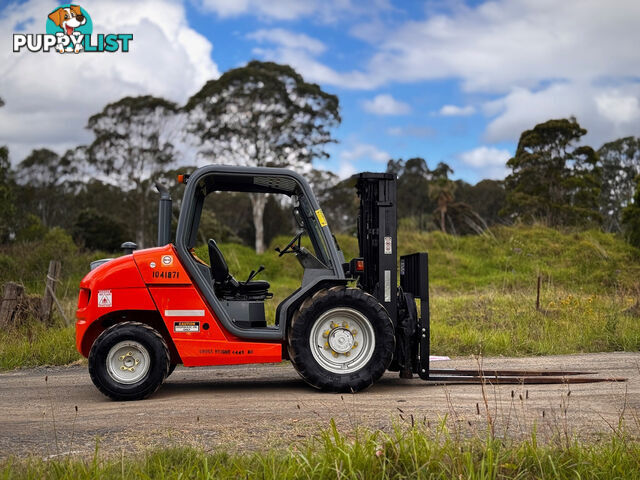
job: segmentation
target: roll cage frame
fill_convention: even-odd
[[[322,214],[320,207],[307,181],[300,175],[288,169],[265,167],[240,167],[221,165],[209,165],[198,169],[188,177],[182,203],[176,234],[175,243],[176,251],[183,265],[220,322],[231,334],[243,339],[270,341],[285,341],[287,326],[294,307],[300,304],[307,296],[328,285],[340,285],[348,283],[343,269],[344,257]],[[258,328],[241,328],[233,322],[222,302],[215,294],[211,278],[207,278],[189,251],[195,246],[201,213],[207,194],[221,191],[255,193],[273,193],[298,196],[306,231],[319,258],[326,268],[315,270],[311,276],[307,276],[305,271],[306,281],[277,307],[275,321],[277,325]]]

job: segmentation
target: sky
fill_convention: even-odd
[[[44,33],[47,14],[59,4],[52,0],[11,1],[0,0],[0,95],[7,105],[0,109],[0,144],[9,145],[11,162],[19,162],[34,148],[47,147],[60,153],[93,140],[85,126],[89,116],[126,95],[158,95],[182,104],[207,81],[255,59],[291,64],[305,79],[340,97],[342,123],[333,133],[338,143],[328,146],[329,160],[317,160],[314,166],[330,170],[344,177],[359,171],[383,171],[389,159],[424,157],[432,169],[440,160],[452,166],[455,177],[474,183],[484,178],[501,179],[508,173],[504,163],[513,155],[520,133],[548,119],[574,116],[588,132],[582,142],[597,148],[607,141],[640,133],[640,4],[638,0],[448,0],[419,1],[415,0],[103,0],[77,2],[91,14],[95,33],[134,33],[130,53],[100,54],[12,53],[12,33]]]

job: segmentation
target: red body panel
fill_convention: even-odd
[[[76,347],[80,353],[86,356],[88,351],[82,348],[82,341],[86,332],[94,321],[111,313],[126,310],[156,310],[155,305],[130,254],[110,261],[89,272],[80,283],[80,292],[76,314]],[[99,306],[98,302],[99,298],[104,299]]]
[[[278,362],[282,361],[282,345],[278,343],[267,343],[242,341],[225,330],[194,285],[179,260],[172,245],[144,250],[108,262],[93,270],[81,281],[76,326],[76,346],[83,355],[88,355],[88,348],[82,348],[84,336],[93,322],[110,313],[125,310],[138,310],[157,311],[161,315],[170,337],[185,366],[194,366]]]

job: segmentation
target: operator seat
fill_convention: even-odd
[[[211,274],[214,282],[214,291],[218,297],[227,299],[240,298],[263,300],[268,296],[273,295],[268,292],[270,285],[267,281],[262,281],[238,282],[229,272],[228,266],[219,248],[213,239],[209,239],[208,244]]]

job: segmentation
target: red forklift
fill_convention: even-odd
[[[427,252],[401,256],[398,270],[395,175],[383,173],[361,173],[352,177],[359,199],[357,232],[360,256],[347,262],[306,179],[287,169],[209,165],[178,179],[186,185],[173,244],[171,240],[171,197],[166,188],[159,186],[158,247],[141,250],[128,241],[124,257],[96,261],[80,284],[76,328],[76,349],[88,359],[91,380],[102,393],[115,400],[142,400],[156,391],[179,363],[187,367],[281,362],[288,359],[306,382],[317,389],[336,392],[357,392],[375,383],[387,370],[398,371],[403,379],[417,374],[421,379],[451,383],[572,383],[612,379],[567,378],[585,372],[441,370],[429,369],[429,300]],[[271,323],[265,317],[265,301],[273,296],[268,282],[254,279],[263,267],[251,272],[246,281],[239,281],[230,273],[225,257],[214,239],[208,239],[209,265],[194,254],[202,211],[207,196],[220,191],[283,195],[290,198],[291,212],[299,231],[285,247],[276,249],[278,256],[294,255],[304,270],[300,286],[279,304]],[[302,236],[307,235],[311,250],[302,245]]]
[[[89,373],[98,390],[114,400],[137,400],[153,394],[179,363],[187,367],[278,362],[288,359],[307,383],[318,389],[339,392],[357,392],[375,383],[387,369],[399,371],[406,378],[414,373],[428,379],[429,326],[427,253],[420,253],[401,257],[400,286],[397,281],[396,220],[396,182],[392,174],[363,173],[354,177],[360,204],[358,231],[360,257],[347,262],[306,179],[287,169],[209,165],[180,178],[186,185],[174,242],[170,241],[171,223],[171,198],[167,190],[160,186],[158,247],[135,251],[135,244],[124,245],[131,250],[125,256],[95,262],[80,284],[76,329],[76,349],[89,360]],[[303,268],[302,284],[278,305],[274,319],[267,323],[264,301],[272,296],[269,282],[254,279],[263,267],[251,273],[245,282],[234,278],[215,239],[208,240],[210,266],[194,255],[200,219],[207,195],[222,191],[289,196],[298,232],[285,247],[276,250],[280,257],[292,253]],[[308,236],[312,249],[302,246],[302,236]],[[420,314],[415,299],[420,299]]]

